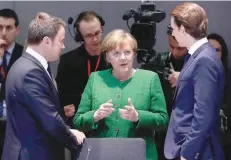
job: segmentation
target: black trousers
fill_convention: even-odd
[[[166,129],[159,131],[155,133],[155,139],[156,145],[158,156],[158,160],[167,160],[164,155],[164,149],[165,139],[167,131],[167,127]]]
[[[6,126],[6,121],[4,120],[0,120],[0,159],[1,159],[3,151],[4,143],[5,136]]]
[[[231,144],[223,147],[225,159],[223,160],[231,160]]]

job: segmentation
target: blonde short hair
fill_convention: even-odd
[[[119,46],[125,43],[130,43],[132,50],[133,50],[135,54],[137,50],[137,42],[135,38],[129,33],[121,29],[115,29],[106,35],[106,36],[102,42],[101,47],[101,52],[103,53],[111,51],[115,49]]]

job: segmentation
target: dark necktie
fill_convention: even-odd
[[[186,64],[189,59],[191,55],[191,53],[190,55],[189,53],[185,55],[184,60],[184,66]]]
[[[53,80],[51,69],[49,63],[48,64],[47,70],[54,85],[57,91],[57,86],[55,80],[54,78]]]
[[[52,75],[49,63],[47,69],[47,70],[52,80]]]
[[[0,104],[0,118],[4,117],[3,116],[3,107],[4,109],[3,105],[3,101],[1,101]]]
[[[8,63],[7,62],[7,57],[9,56],[9,52],[7,51],[5,51],[3,57],[3,59],[0,72],[1,76],[1,82],[4,78],[5,80],[6,75],[6,71]],[[3,112],[4,108],[3,105],[3,101],[0,101],[0,118],[4,117],[3,116]]]
[[[7,57],[9,56],[9,52],[7,51],[5,51],[3,57],[3,59],[1,67],[1,79],[4,79],[6,75],[6,71],[8,63],[7,62]]]

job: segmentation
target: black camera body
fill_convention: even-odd
[[[171,85],[168,80],[168,78],[171,73],[170,68],[171,60],[171,56],[169,52],[158,52],[155,57],[152,58],[149,62],[150,63],[143,64],[141,67],[141,69],[149,70],[154,72],[157,73],[160,80],[161,84],[163,90],[166,103],[168,115],[170,116],[171,114],[173,102],[174,91],[175,89],[171,87]]]
[[[160,10],[156,10],[156,5],[151,2],[147,1],[142,3],[140,7],[136,10],[132,9],[126,11],[122,18],[127,21],[131,18],[134,18],[135,23],[132,24],[131,28],[128,26],[131,31],[131,33],[135,38],[137,40],[138,46],[138,54],[137,59],[138,63],[148,63],[151,58],[156,54],[155,50],[153,48],[155,44],[156,40],[156,23],[158,23],[165,19],[166,14],[165,12]]]
[[[156,72],[159,76],[160,80],[163,81],[165,80],[168,81],[168,77],[171,73],[170,68],[171,70],[170,59],[170,53],[168,52],[160,52],[162,53],[157,53],[156,56],[151,59],[150,59],[149,63],[147,63],[141,66],[142,69],[150,70]]]

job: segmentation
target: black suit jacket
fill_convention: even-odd
[[[6,74],[6,78],[7,76],[7,75],[11,67],[16,60],[20,57],[21,57],[23,50],[23,46],[17,43],[15,43],[15,46],[12,53],[9,63],[7,67]],[[0,93],[0,101],[6,99],[4,98],[5,96],[5,79],[2,80],[2,81]]]
[[[62,55],[60,59],[60,64],[59,62],[56,80],[60,99],[62,107],[63,106],[71,104],[75,104],[76,112],[81,99],[81,96],[89,78],[88,73],[87,65],[88,67],[87,61],[89,60],[91,63],[91,72],[96,70],[95,69],[96,65],[98,57],[99,56],[89,56],[88,52],[85,50],[84,45],[81,46],[69,52]],[[106,62],[103,54],[102,53],[100,60],[99,66],[97,70],[103,70],[107,68]]]
[[[78,149],[77,141],[74,135],[70,131],[64,122],[61,116],[63,112],[60,105],[58,94],[53,82],[40,62],[28,53],[24,53],[13,65],[6,79],[6,103],[8,107],[7,118],[7,126],[2,160],[64,160],[64,147],[72,149]]]

